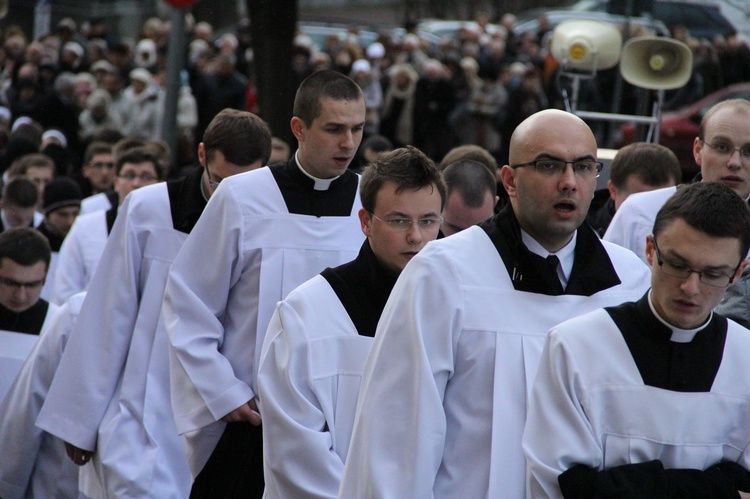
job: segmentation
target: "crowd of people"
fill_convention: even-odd
[[[0,494],[2,498],[432,497],[750,497],[750,372],[747,368],[750,272],[750,101],[726,100],[705,113],[692,151],[702,175],[684,186],[675,154],[664,146],[638,142],[622,149],[613,162],[607,191],[595,192],[600,173],[595,132],[583,119],[557,108],[544,32],[515,40],[508,14],[491,30],[485,18],[438,47],[426,46],[413,34],[360,47],[355,34],[315,48],[303,34],[295,38],[297,87],[290,126],[295,148],[279,140],[253,109],[253,92],[246,30],[216,39],[207,23],[190,25],[189,64],[180,98],[182,148],[173,152],[158,137],[163,95],[160,84],[168,25],[152,18],[133,50],[109,37],[105,23],[91,21],[81,31],[64,19],[51,36],[26,44],[22,34],[6,34],[6,135],[0,221]],[[50,113],[53,102],[68,108]]]
[[[438,161],[449,149],[462,143],[475,143],[487,149],[502,163],[507,162],[509,135],[526,116],[545,108],[563,108],[562,88],[571,84],[558,78],[558,62],[548,53],[552,29],[542,14],[538,30],[515,34],[516,17],[508,12],[493,25],[487,12],[480,12],[475,20],[434,44],[420,37],[412,23],[400,38],[383,30],[376,42],[364,46],[355,27],[330,37],[320,46],[301,31],[295,38],[292,70],[298,83],[314,71],[330,68],[352,77],[364,91],[367,109],[365,136],[381,136],[397,147],[412,143],[432,159]],[[144,23],[136,40],[121,41],[112,36],[105,19],[90,19],[80,26],[67,17],[49,34],[33,41],[15,26],[4,29],[0,51],[0,137],[5,166],[16,157],[18,144],[8,144],[16,119],[29,118],[46,130],[57,130],[64,138],[61,151],[54,150],[60,173],[78,173],[86,144],[103,132],[115,130],[129,137],[157,138],[161,130],[169,23],[153,17]],[[235,29],[217,37],[210,23],[188,21],[189,42],[177,113],[178,150],[172,164],[183,166],[195,160],[194,145],[216,113],[225,107],[257,112],[249,21],[241,21]],[[679,108],[725,86],[750,80],[750,49],[741,35],[710,40],[693,38],[684,27],[675,26],[673,36],[689,45],[694,55],[694,72],[687,86],[668,93],[664,109]],[[585,81],[580,96],[580,108],[608,112],[612,107],[610,92],[617,69],[602,71],[595,81]],[[626,90],[621,97],[621,111],[635,115],[636,90],[625,83]],[[648,34],[646,28],[634,22],[629,36]],[[38,137],[30,137],[39,149]]]

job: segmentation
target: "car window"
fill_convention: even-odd
[[[712,38],[715,34],[729,35],[736,31],[732,25],[716,5],[694,4],[677,1],[663,1],[654,3],[653,18],[661,19],[667,26],[684,25],[692,35],[701,38]]]
[[[680,25],[686,26],[689,30],[692,28],[705,28],[712,26],[718,28],[724,24],[717,20],[714,10],[704,6],[692,5],[681,3],[666,3],[656,3],[654,6],[654,16],[664,22],[669,26]]]

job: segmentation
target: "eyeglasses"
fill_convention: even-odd
[[[4,287],[11,288],[15,290],[18,290],[22,288],[26,288],[28,290],[34,290],[38,289],[44,285],[45,280],[32,281],[28,282],[20,282],[13,279],[8,278],[4,277],[0,277],[0,285]]]
[[[533,166],[537,172],[549,176],[564,174],[569,163],[572,167],[572,170],[576,175],[587,178],[597,178],[603,167],[603,163],[591,160],[567,161],[556,159],[541,159],[511,166],[514,169],[527,166]]]
[[[426,232],[432,230],[438,230],[443,222],[443,217],[436,217],[424,218],[416,220],[412,220],[407,218],[396,218],[382,219],[370,212],[370,215],[374,218],[384,223],[390,228],[396,231],[404,232],[409,231],[412,225],[416,225],[420,230]]]
[[[731,276],[725,274],[720,272],[707,270],[699,271],[693,269],[684,263],[663,259],[654,236],[651,236],[653,242],[659,267],[663,273],[669,276],[677,278],[686,279],[693,273],[698,274],[700,282],[709,286],[720,288],[724,288],[731,284],[738,269],[742,262],[742,259],[735,269]]]
[[[144,183],[153,183],[157,181],[158,177],[154,175],[150,174],[146,174],[136,175],[130,172],[118,176],[118,177],[131,182],[137,179]]]
[[[111,169],[115,166],[113,162],[94,162],[89,164],[91,167],[97,169]]]
[[[211,172],[210,171],[207,162],[205,169],[207,174],[208,182],[210,186],[212,189],[216,189],[223,179],[220,179],[217,181],[212,180]]]
[[[740,156],[743,160],[750,161],[750,146],[735,147],[727,143],[720,142],[713,144],[701,139],[705,145],[709,146],[712,149],[718,154],[722,156],[731,156],[735,151],[739,151]]]

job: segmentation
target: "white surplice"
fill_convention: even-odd
[[[107,228],[106,211],[100,211],[84,214],[78,216],[62,244],[58,258],[53,292],[51,301],[59,305],[63,303],[74,294],[86,290],[101,256],[109,234]]]
[[[41,428],[83,449],[96,449],[90,463],[81,468],[81,492],[88,497],[184,498],[188,496],[191,484],[184,447],[174,425],[170,403],[168,342],[161,314],[164,289],[169,267],[188,234],[174,229],[167,184],[161,183],[132,191],[122,204],[76,324],[37,423]]]
[[[83,199],[81,203],[81,209],[80,214],[86,214],[101,210],[106,211],[112,208],[112,204],[106,192],[102,192],[90,196]]]
[[[73,499],[78,497],[78,468],[67,456],[62,441],[36,427],[35,422],[46,396],[74,323],[78,315],[85,293],[80,293],[73,296],[50,317],[12,386],[0,405],[0,454],[7,457],[0,459],[0,496],[5,499],[42,498]]]
[[[648,264],[646,257],[646,238],[653,233],[653,225],[658,212],[664,204],[676,191],[677,187],[668,187],[660,189],[632,194],[622,204],[615,214],[609,226],[602,239],[629,249],[635,253],[644,263]]]
[[[622,283],[589,296],[571,295],[552,296],[516,290],[495,245],[482,228],[473,227],[447,238],[429,243],[402,271],[383,313],[364,371],[350,449],[339,494],[340,498],[457,498],[524,498],[526,463],[521,446],[528,394],[536,372],[547,331],[562,320],[602,307],[638,299],[649,286],[649,270],[629,251],[608,243],[602,243]]]
[[[224,429],[220,418],[256,396],[258,363],[264,336],[277,302],[298,286],[326,268],[338,266],[355,258],[364,239],[357,215],[361,205],[358,193],[347,216],[314,216],[289,213],[282,194],[270,169],[266,167],[225,179],[211,198],[203,214],[174,263],[165,294],[164,312],[171,343],[172,402],[178,431],[186,436],[191,470],[195,477],[206,463]]]
[[[38,339],[38,335],[0,330],[0,401],[4,396],[14,381],[26,359],[36,343]]]
[[[703,470],[723,460],[736,462],[750,471],[750,389],[744,380],[750,379],[750,364],[746,361],[750,348],[750,332],[729,320],[721,364],[710,390],[705,392],[679,392],[646,385],[620,330],[605,310],[598,310],[554,327],[550,332],[531,402],[532,406],[524,438],[524,448],[529,462],[530,497],[560,497],[558,475],[578,464],[601,470],[623,465],[660,460],[665,469],[686,469]]]
[[[349,445],[362,372],[373,338],[360,335],[338,297],[325,278],[318,275],[295,290],[278,305],[267,330],[258,377],[264,420],[263,430],[264,434],[265,497],[276,499],[295,497],[336,497]]]

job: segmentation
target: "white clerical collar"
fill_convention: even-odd
[[[652,290],[649,290],[648,297],[648,303],[651,310],[655,317],[672,331],[671,341],[678,343],[688,343],[692,341],[697,333],[704,329],[710,322],[714,313],[712,310],[705,323],[694,329],[687,330],[678,328],[668,323],[659,315],[654,307],[652,300]]]
[[[298,167],[303,174],[314,181],[314,190],[320,191],[324,191],[328,190],[332,182],[336,180],[339,176],[334,177],[329,179],[320,179],[309,174],[301,165],[298,158],[298,150],[295,154],[295,161]]]
[[[558,276],[564,289],[566,288],[574,263],[574,253],[577,237],[577,231],[574,232],[570,242],[555,253],[549,253],[544,247],[525,231],[521,228],[522,241],[531,252],[545,258],[550,255],[554,255],[558,257],[560,264],[558,268]]]

